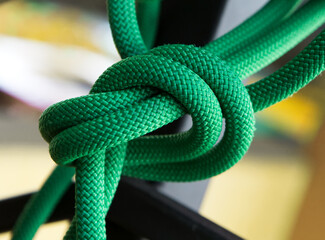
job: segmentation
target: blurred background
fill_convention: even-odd
[[[0,175],[0,199],[8,198],[16,195],[38,190],[55,165],[48,154],[48,146],[38,133],[38,119],[43,110],[53,103],[69,98],[86,94],[99,75],[108,67],[120,59],[114,46],[107,19],[104,0],[94,2],[90,5],[85,1],[43,1],[12,0],[1,1],[0,10]],[[325,189],[322,185],[325,181],[325,78],[324,73],[294,96],[255,115],[257,119],[255,137],[251,148],[242,161],[226,172],[209,180],[193,183],[163,183],[158,187],[161,191],[218,224],[246,239],[256,240],[325,239]],[[217,37],[229,31],[265,4],[266,0],[227,0],[216,35]],[[318,33],[315,33],[294,49],[273,64],[247,80],[248,83],[261,79],[276,70],[295,56]],[[36,239],[62,239],[68,225],[67,221],[54,224],[46,224],[37,234]],[[9,233],[0,234],[0,239],[9,239]]]

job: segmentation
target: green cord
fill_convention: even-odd
[[[228,169],[241,159],[248,149],[252,140],[254,131],[254,113],[272,105],[291,95],[312,80],[325,69],[325,30],[320,34],[309,46],[290,62],[270,76],[246,87],[242,84],[241,80],[261,69],[291,49],[319,27],[325,22],[325,2],[321,0],[312,0],[296,11],[297,6],[301,1],[272,0],[256,14],[241,25],[222,37],[202,48],[183,45],[168,45],[159,47],[149,51],[141,36],[136,17],[134,0],[109,0],[108,4],[109,18],[115,42],[123,60],[109,68],[98,78],[89,95],[64,101],[48,108],[43,114],[40,120],[40,130],[44,139],[50,143],[50,152],[53,159],[60,165],[74,165],[76,169],[76,215],[64,239],[106,239],[105,224],[104,219],[117,187],[121,174],[155,181],[191,181],[208,178],[216,175]],[[39,225],[46,220],[58,200],[52,201],[45,200],[56,195],[61,196],[66,188],[54,189],[52,185],[57,182],[56,171],[70,171],[61,179],[66,185],[70,182],[73,171],[66,167],[59,167],[24,211],[15,228],[13,239],[32,239]],[[193,127],[188,132],[164,136],[142,136],[179,118],[188,112],[193,118]],[[222,126],[222,117],[226,122],[226,129],[222,140],[214,146],[220,134]],[[45,206],[36,210],[36,203],[41,203]]]
[[[13,230],[13,239],[32,239],[36,232],[39,226],[45,222],[48,218],[61,198],[72,182],[72,178],[75,172],[74,168],[71,168],[58,166],[54,170],[41,189],[36,195],[34,195],[25,207],[23,212],[20,216]]]
[[[266,34],[259,38],[252,40],[249,45],[243,47],[235,53],[231,55],[225,56],[225,59],[233,65],[239,75],[240,79],[244,79],[260,70],[274,61],[290,50],[308,36],[324,24],[325,20],[325,0],[311,0],[299,9],[289,18],[285,20],[271,30]]]
[[[161,4],[161,0],[137,0],[136,3],[137,13],[137,17],[138,23],[142,37],[147,48],[150,49],[153,47],[157,31],[159,24],[160,8]]]
[[[243,47],[245,47],[249,44],[262,36],[275,26],[279,24],[289,17],[299,5],[303,0],[270,0],[264,7],[251,17],[231,31],[205,46],[206,50],[213,52],[220,56],[225,55],[223,54],[231,55]]]

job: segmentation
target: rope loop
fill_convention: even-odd
[[[247,90],[236,75],[226,63],[210,53],[201,48],[185,45],[165,45],[151,50],[148,54],[133,56],[122,60],[106,70],[95,83],[89,95],[67,100],[54,105],[45,111],[40,120],[40,128],[42,135],[50,144],[50,152],[53,159],[59,164],[64,165],[73,163],[76,159],[93,154],[99,151],[112,148],[122,143],[129,142],[126,158],[126,174],[138,176],[148,179],[160,179],[170,180],[164,172],[173,170],[172,180],[181,181],[186,181],[209,177],[216,174],[215,172],[207,174],[211,170],[195,169],[191,171],[200,171],[200,174],[193,174],[191,180],[187,175],[183,180],[177,172],[190,163],[205,164],[207,155],[213,154],[219,164],[219,170],[228,168],[237,162],[247,150],[253,137],[254,113]],[[181,117],[188,112],[192,118],[193,126],[189,131],[179,134],[155,136],[143,136],[146,134]],[[156,168],[157,172],[161,166],[161,174],[147,175],[143,172],[152,173],[156,171],[136,171],[142,167]],[[226,128],[224,136],[220,143],[216,145],[221,133],[223,124],[222,118],[225,118]],[[212,170],[211,163],[203,168]],[[228,152],[235,152],[231,158]],[[162,165],[166,165],[168,169],[164,170]]]

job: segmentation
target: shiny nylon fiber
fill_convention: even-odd
[[[214,176],[228,169],[240,160],[247,151],[253,138],[254,128],[254,112],[262,110],[290,96],[311,81],[325,69],[325,31],[321,32],[300,54],[282,68],[271,75],[251,85],[243,86],[242,80],[263,68],[287,52],[325,23],[325,0],[310,0],[304,6],[297,8],[301,1],[297,0],[272,0],[253,16],[232,31],[202,48],[184,45],[167,45],[148,50],[142,38],[137,21],[134,0],[109,0],[108,5],[109,19],[116,46],[123,60],[110,67],[98,78],[89,95],[67,100],[56,104],[47,109],[40,119],[40,130],[43,137],[50,145],[50,152],[53,159],[59,166],[27,206],[16,224],[13,234],[13,239],[32,239],[37,229],[48,217],[69,184],[76,168],[76,214],[64,239],[106,239],[105,224],[105,217],[115,193],[121,174],[156,181],[194,181]],[[187,113],[192,116],[193,126],[189,131],[173,135],[149,136],[145,135],[177,119]],[[220,142],[216,144],[222,129],[222,119],[225,119],[225,132]]]

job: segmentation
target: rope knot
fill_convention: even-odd
[[[54,105],[47,109],[43,114],[40,120],[40,130],[44,139],[50,142],[50,152],[53,159],[59,164],[70,164],[77,159],[106,149],[110,149],[122,143],[128,142],[123,172],[128,175],[152,180],[177,181],[186,181],[207,178],[217,174],[227,169],[237,162],[246,152],[251,142],[253,135],[254,115],[250,99],[245,87],[225,62],[198,47],[183,45],[166,45],[151,50],[148,54],[135,56],[122,60],[106,70],[95,83],[89,95],[67,100]],[[189,131],[173,135],[151,136],[142,136],[178,118],[188,112],[192,116],[193,126]],[[216,145],[222,129],[222,118],[225,118],[225,132],[221,141]]]

